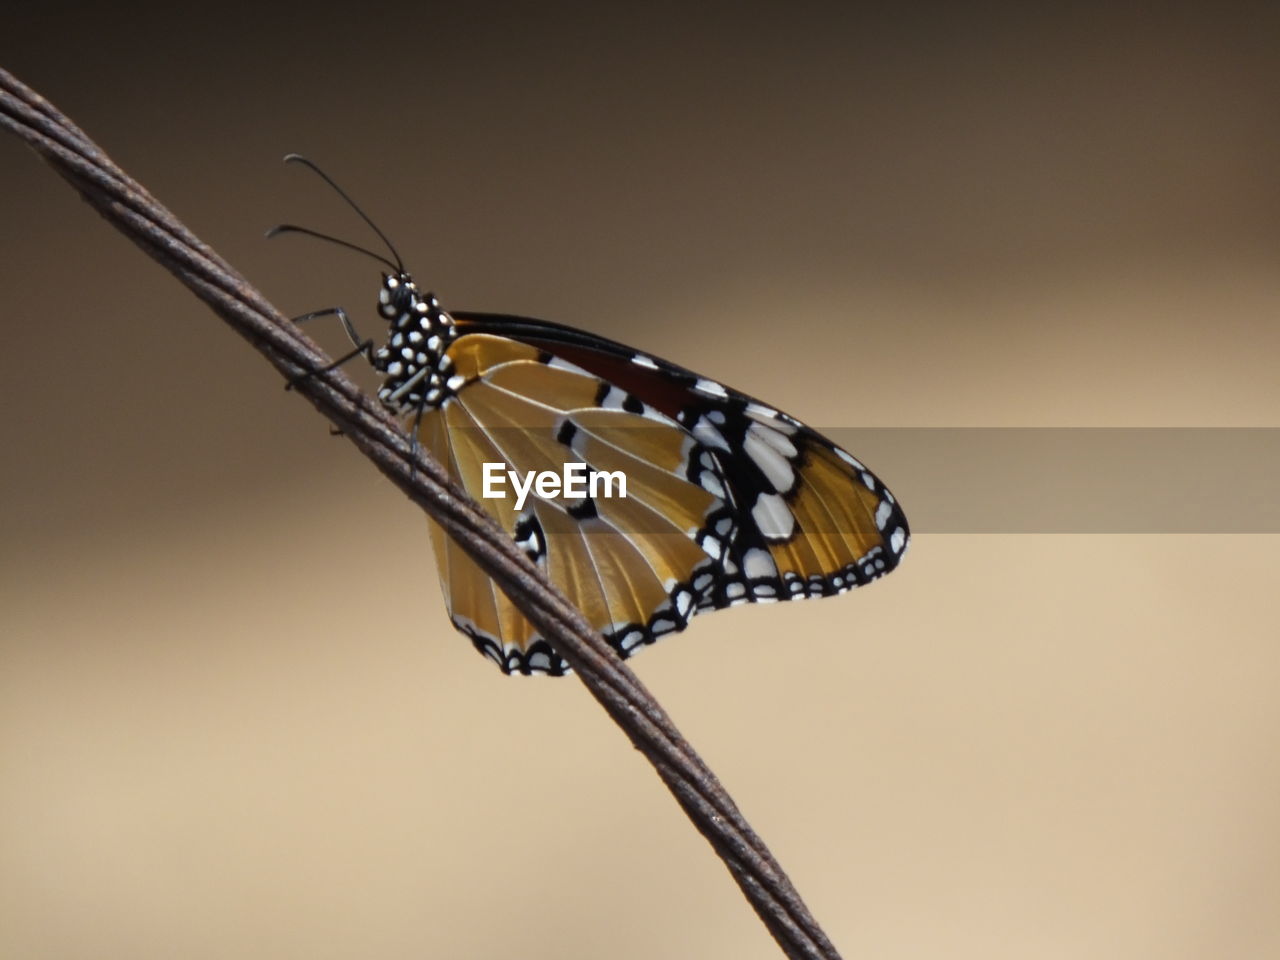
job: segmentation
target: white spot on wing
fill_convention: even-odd
[[[881,502],[876,512],[875,520],[878,529],[883,530],[891,513],[892,509],[891,503],[887,500]]]
[[[786,458],[795,458],[797,454],[797,449],[791,440],[780,432],[760,423],[751,423],[748,428],[748,432],[769,444]]]
[[[856,470],[861,471],[865,470],[864,465],[841,448],[835,448],[836,455]]]
[[[632,358],[632,362],[639,366],[654,370],[658,369],[657,363],[651,358],[642,354],[635,354]]]
[[[765,550],[757,547],[748,551],[744,558],[744,571],[748,577],[752,579],[771,577],[777,576],[777,570],[770,554]]]
[[[644,634],[638,630],[633,630],[625,636],[619,641],[619,645],[625,652],[629,653],[633,651],[635,647],[639,646],[644,639]]]
[[[894,553],[899,553],[903,550],[906,540],[906,534],[902,527],[896,527],[890,538],[890,546]]]
[[[722,485],[714,473],[707,472],[703,472],[698,479],[699,484],[702,488],[716,497],[722,500],[726,499],[726,493]]]
[[[772,446],[749,431],[744,439],[743,447],[754,462],[759,467],[776,491],[783,492],[790,490],[794,483],[795,476],[791,466],[785,458]]]
[[[778,417],[778,411],[775,409],[756,402],[749,402],[746,407],[746,414],[753,419],[760,420],[772,420]]]
[[[705,417],[700,417],[693,426],[690,432],[695,439],[707,446],[718,448],[727,451],[731,450],[729,445],[721,433]]]
[[[792,536],[795,530],[795,519],[783,497],[775,494],[759,494],[752,509],[752,517],[758,529],[768,540],[783,540]]]
[[[560,369],[584,375],[588,375],[584,369],[572,363],[553,355],[546,365],[555,369]]]
[[[726,389],[720,384],[714,381],[704,378],[699,378],[694,385],[694,389],[706,395],[726,399],[728,395]]]

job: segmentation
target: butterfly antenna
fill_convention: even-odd
[[[366,255],[386,265],[399,274],[404,274],[403,266],[383,256],[356,244],[317,231],[291,224],[282,224],[271,228],[266,233],[266,237],[271,238],[284,233],[296,233],[320,239],[352,250]]]
[[[403,261],[398,252],[387,236],[341,187],[312,161],[302,155],[291,153],[284,157],[285,163],[300,163],[311,170],[325,181],[367,224],[381,239],[393,256],[397,272],[401,274],[405,273]],[[351,244],[343,244],[358,250],[363,249]],[[292,232],[307,232],[294,228]],[[335,239],[330,237],[321,237],[324,239]],[[312,233],[318,237],[322,235]]]

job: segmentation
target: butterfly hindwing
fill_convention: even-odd
[[[457,337],[446,351],[462,383],[440,407],[425,411],[420,438],[519,543],[624,657],[665,633],[683,629],[694,612],[746,603],[838,594],[894,569],[907,545],[908,525],[892,494],[860,462],[797,420],[715,381],[584,331],[525,318],[461,313],[452,315]],[[470,559],[436,530],[436,549],[453,622],[506,671],[563,673],[566,665]],[[629,485],[624,498],[530,496],[519,511],[511,498],[484,498],[483,463],[500,463],[521,478],[538,471],[560,472],[567,461],[585,462],[591,470],[623,473]]]

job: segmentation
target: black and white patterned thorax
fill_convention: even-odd
[[[402,411],[417,411],[439,407],[463,385],[464,378],[455,374],[452,361],[445,352],[457,333],[455,322],[439,305],[433,294],[420,292],[408,274],[384,275],[379,295],[379,314],[391,324],[388,342],[374,353],[374,367],[386,376],[378,395],[383,402]]]

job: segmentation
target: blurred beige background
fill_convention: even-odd
[[[316,157],[358,197],[448,306],[527,313],[616,336],[745,389],[823,426],[1277,426],[1280,196],[1275,7],[1183,7],[1176,13],[834,12],[834,5],[740,8],[321,5],[239,8],[16,6],[6,15],[0,62],[55,101],[288,312],[344,304],[371,328],[376,266],[302,237],[264,242],[262,229],[286,219],[366,242],[361,225],[312,179],[277,162],[290,149]],[[200,304],[109,229],[17,141],[0,138],[3,349],[0,389],[0,955],[27,958],[771,958],[780,955],[706,844],[576,681],[505,679],[445,623],[422,517]],[[1268,958],[1280,956],[1280,715],[1275,536],[941,535],[924,528],[898,574],[852,597],[715,613],[633,662],[753,819],[847,958]],[[912,491],[946,484],[861,451],[911,510]]]

